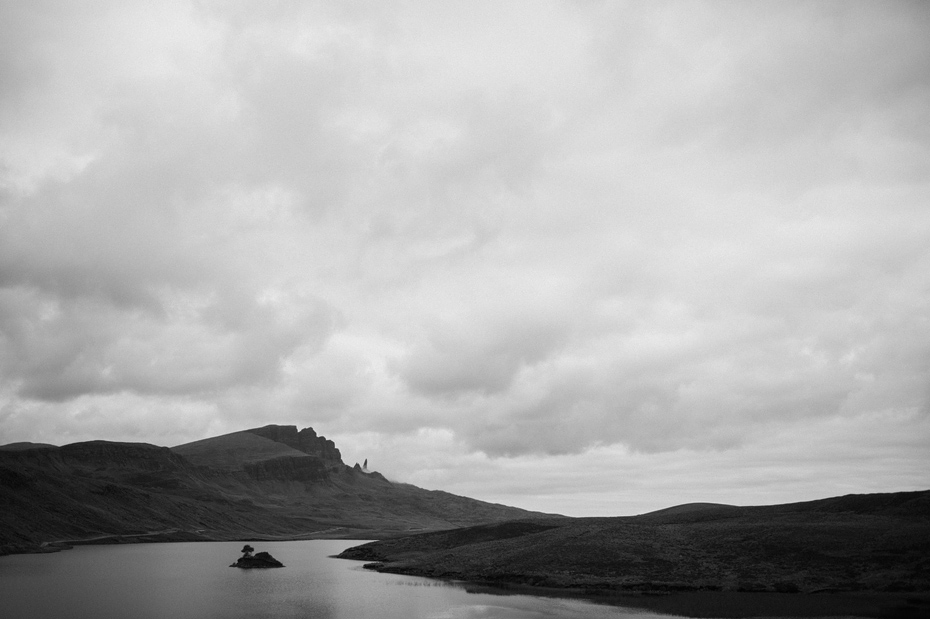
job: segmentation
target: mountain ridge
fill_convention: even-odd
[[[75,543],[98,543],[185,540],[276,539],[326,537],[373,539],[418,531],[439,530],[542,514],[389,481],[380,474],[345,464],[336,445],[310,428],[269,425],[169,447],[148,444],[95,440],[56,446],[0,448],[0,554],[49,550]]]

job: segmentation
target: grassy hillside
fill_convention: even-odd
[[[14,443],[11,443],[0,446],[0,451],[16,451],[46,447],[56,447],[53,445],[44,443],[22,442],[18,442]]]
[[[342,463],[335,445],[309,430],[299,432],[292,426],[272,426],[208,439],[170,449],[153,445],[97,441],[54,447],[0,449],[0,554],[38,550],[66,543],[134,541],[319,538],[381,538],[418,531],[437,530],[531,516],[531,512],[388,481],[378,473],[367,473]]]
[[[373,562],[372,569],[462,580],[618,592],[723,591],[784,592],[849,591],[887,591],[930,592],[930,491],[922,492],[850,496],[798,504],[757,507],[707,506],[673,509],[635,517],[528,520],[386,540],[349,549],[341,556]]]
[[[194,465],[224,470],[239,470],[244,465],[280,457],[302,457],[306,454],[290,446],[261,437],[247,431],[243,431],[212,438],[205,439],[171,448],[173,452],[183,457]]]

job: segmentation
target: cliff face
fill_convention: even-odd
[[[330,463],[342,463],[341,454],[334,442],[316,434],[313,428],[309,427],[299,431],[296,426],[269,425],[264,427],[246,431],[252,434],[283,444],[310,455],[316,456]]]

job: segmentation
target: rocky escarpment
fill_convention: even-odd
[[[259,428],[250,430],[246,432],[283,444],[310,455],[316,456],[330,463],[342,463],[341,454],[334,442],[316,434],[315,430],[309,427],[298,431],[296,426],[269,425]]]
[[[228,434],[181,445],[171,448],[173,452],[196,466],[216,470],[240,472],[244,470],[265,479],[271,478],[273,469],[285,471],[299,469],[305,474],[314,469],[336,472],[345,467],[339,450],[332,441],[320,436],[310,427],[299,431],[296,426],[267,425],[263,427]],[[302,460],[302,464],[288,465],[277,464],[266,466],[267,461],[294,458]],[[308,458],[316,460],[319,466],[311,464]],[[320,476],[311,476],[316,480]],[[288,474],[286,478],[294,478]]]

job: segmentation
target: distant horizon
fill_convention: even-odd
[[[301,3],[111,0],[89,2],[0,2],[0,443],[27,441],[61,444],[93,439],[175,445],[274,422],[313,427],[337,443],[345,456],[410,484],[534,510],[578,514],[633,514],[690,502],[773,504],[930,484],[930,3],[848,1],[721,3],[581,2]]]
[[[553,513],[573,517],[593,517],[634,516],[692,505],[704,505],[744,507],[768,506],[808,502],[850,495],[885,494],[895,494],[905,492],[921,492],[930,490],[929,486],[925,488],[876,490],[861,492],[852,491],[841,494],[825,494],[810,498],[753,504],[718,502],[699,500],[670,504],[632,513],[615,514],[595,513],[574,514],[536,507],[528,507],[512,504],[505,500],[493,500],[467,494],[453,493],[468,497],[545,513]],[[145,444],[172,449],[190,443],[253,429],[264,426],[256,426],[199,438],[175,445],[162,445],[146,441],[114,441],[98,438],[60,444],[44,443],[37,443],[29,441],[21,441],[17,443],[60,447],[70,444],[91,441],[99,441],[119,443]],[[350,467],[366,460],[348,460],[343,454],[343,463]],[[302,428],[299,424],[279,424],[272,423],[267,425]],[[386,475],[390,481],[398,483],[412,483],[401,479],[392,479],[390,475]],[[446,488],[436,487],[424,489],[452,492]],[[384,474],[383,471],[369,467],[370,471]],[[328,437],[323,433],[314,428],[319,436]],[[15,443],[0,444],[2,448]],[[339,443],[335,442],[338,450]]]

